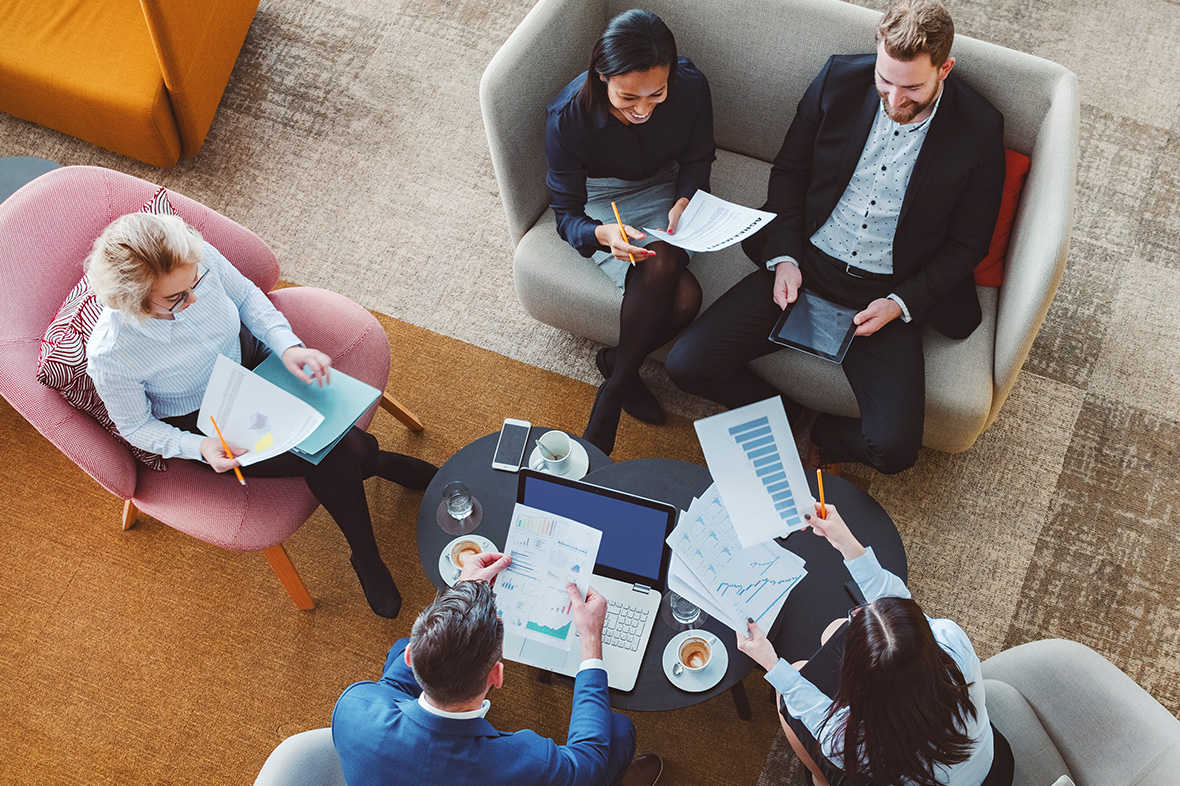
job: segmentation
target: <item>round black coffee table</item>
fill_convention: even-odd
[[[482,506],[482,519],[473,534],[488,538],[499,548],[503,548],[516,495],[518,476],[515,472],[496,470],[490,466],[499,435],[498,431],[474,441],[458,451],[443,464],[424,493],[417,522],[417,539],[421,561],[428,578],[440,589],[447,585],[439,572],[439,557],[443,549],[455,537],[441,530],[436,520],[437,509],[442,499],[442,489],[447,483],[457,480],[465,483]],[[590,460],[590,473],[610,464],[611,460],[602,451],[578,437],[573,437],[585,448]],[[551,429],[534,425],[526,445],[526,462],[539,436]]]

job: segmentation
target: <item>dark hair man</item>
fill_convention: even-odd
[[[390,650],[380,682],[357,682],[346,689],[336,704],[332,721],[333,739],[349,786],[438,785],[452,786],[509,784],[591,786],[654,786],[663,764],[654,753],[633,759],[636,734],[631,720],[610,710],[601,639],[607,601],[591,587],[584,601],[574,585],[568,585],[574,624],[579,633],[584,660],[576,679],[567,745],[562,746],[531,731],[500,733],[483,718],[489,709],[488,692],[503,685],[502,628],[490,582],[511,560],[499,553],[483,553],[467,560],[455,586],[441,591],[414,623],[410,638],[397,641]]]
[[[780,393],[746,367],[746,363],[779,348],[766,339],[780,314],[804,286],[825,298],[858,309],[856,335],[841,365],[860,406],[860,419],[821,414],[814,423],[809,465],[856,461],[893,474],[914,465],[922,439],[925,394],[922,323],[953,339],[966,338],[982,320],[971,272],[986,255],[998,212],[1004,178],[1003,117],[990,103],[952,73],[953,22],[940,0],[893,0],[878,27],[876,55],[832,56],[804,94],[771,172],[765,209],[779,216],[742,246],[760,269],[731,288],[693,324],[668,356],[667,371],[680,388],[736,408]],[[787,414],[796,421],[802,407],[787,399]]]

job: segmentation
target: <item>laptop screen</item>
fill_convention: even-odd
[[[602,534],[595,573],[623,581],[643,584],[663,592],[671,552],[664,541],[676,524],[676,509],[671,505],[584,483],[551,476],[524,469],[520,471],[517,500],[522,504],[568,518],[600,530]]]

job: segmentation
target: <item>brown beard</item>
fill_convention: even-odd
[[[919,114],[931,105],[937,96],[937,93],[927,101],[920,104],[913,102],[907,103],[903,109],[899,111],[898,109],[890,104],[885,94],[878,91],[879,96],[884,110],[889,118],[895,122],[901,124],[905,124],[910,122]]]

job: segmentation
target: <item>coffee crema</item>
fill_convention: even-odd
[[[689,669],[699,669],[707,665],[711,657],[711,647],[708,642],[700,638],[688,638],[681,646],[679,652],[681,663]]]
[[[457,567],[461,567],[468,558],[482,553],[482,549],[479,544],[469,540],[465,540],[454,545],[451,550],[451,560]]]

